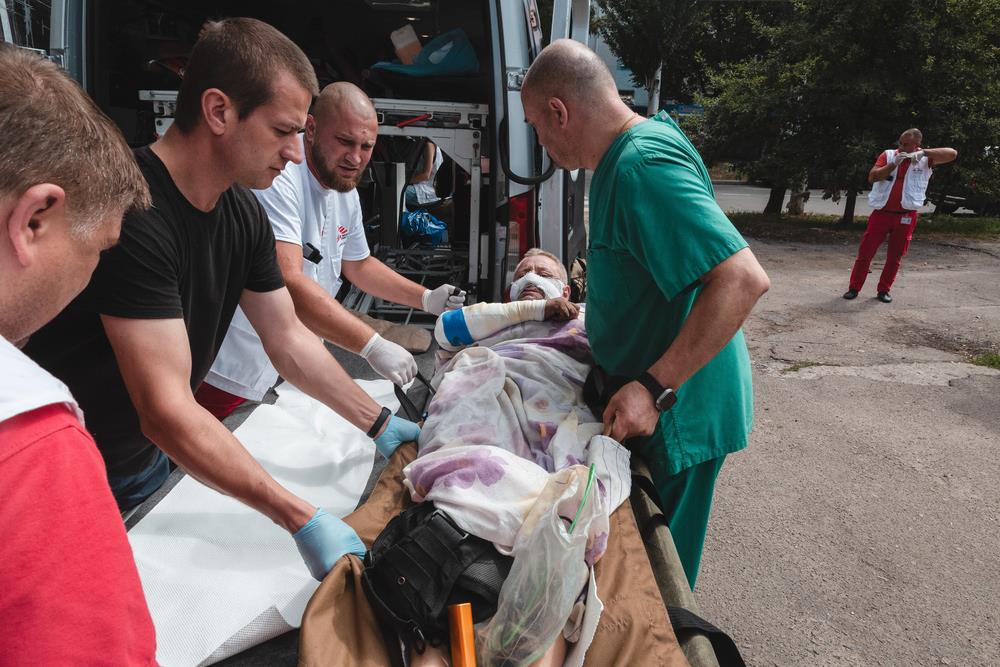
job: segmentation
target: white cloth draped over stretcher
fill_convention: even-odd
[[[590,566],[602,555],[607,544],[608,515],[630,495],[629,451],[613,440],[601,435],[602,425],[582,402],[582,388],[593,361],[582,318],[565,322],[524,321],[478,341],[480,345],[462,350],[443,366],[434,379],[439,383],[420,437],[418,458],[404,469],[405,483],[415,501],[431,500],[468,532],[492,541],[502,553],[511,553],[525,517],[553,472],[576,465],[596,465],[597,489],[607,514],[590,526],[586,559]],[[599,600],[589,599],[588,620],[577,645],[570,650],[578,660],[567,660],[567,664],[581,663],[602,605]]]

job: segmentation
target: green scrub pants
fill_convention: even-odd
[[[694,590],[702,556],[703,547],[713,498],[715,482],[726,457],[722,456],[685,469],[674,475],[666,476],[658,475],[655,465],[648,458],[654,483],[660,496],[660,507],[666,520],[690,586]]]

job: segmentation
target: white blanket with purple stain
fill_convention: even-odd
[[[494,542],[499,550],[508,554],[526,513],[551,474],[570,466],[595,463],[598,489],[610,514],[627,496],[630,489],[629,453],[619,443],[600,435],[603,425],[582,402],[582,387],[593,362],[582,319],[565,322],[526,322],[508,328],[456,353],[436,374],[437,388],[420,435],[418,458],[403,472],[414,501],[430,500],[451,505],[448,510],[465,530]]]
[[[429,405],[419,441],[419,456],[403,470],[405,483],[415,502],[429,500],[449,514],[464,530],[493,542],[500,552],[517,556],[514,547],[525,519],[551,475],[575,465],[595,465],[597,501],[604,512],[590,524],[585,559],[590,567],[606,550],[609,526],[608,516],[629,496],[631,480],[628,451],[613,439],[601,435],[602,425],[582,401],[582,387],[593,362],[582,319],[566,322],[525,322],[504,330],[456,353],[436,374],[437,391]],[[567,628],[577,641],[566,664],[580,664],[592,638],[602,607],[592,580],[584,617],[575,629]]]

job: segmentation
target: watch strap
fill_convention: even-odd
[[[638,382],[643,385],[650,394],[654,402],[654,404],[666,389],[647,371],[642,373],[637,379]]]
[[[382,407],[380,414],[376,419],[371,428],[367,433],[367,437],[371,438],[375,438],[382,426],[391,416],[392,412],[388,407]]]
[[[644,372],[636,380],[644,386],[651,395],[653,400],[654,406],[658,411],[663,412],[670,410],[677,400],[676,394],[673,389],[662,385],[648,372]]]

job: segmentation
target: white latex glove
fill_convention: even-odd
[[[910,158],[910,155],[907,153],[902,151],[898,151],[894,157],[893,162],[895,165],[899,165],[905,160]]]
[[[916,164],[925,156],[925,152],[922,150],[918,150],[908,156],[912,164]]]
[[[397,385],[404,386],[412,380],[418,371],[418,366],[412,355],[402,347],[381,337],[378,333],[374,333],[359,354],[366,360],[376,372]]]
[[[433,290],[427,289],[422,296],[422,305],[424,311],[434,315],[440,315],[447,310],[455,310],[460,308],[464,305],[466,292],[448,284],[444,284]],[[457,291],[457,294],[452,294]]]

